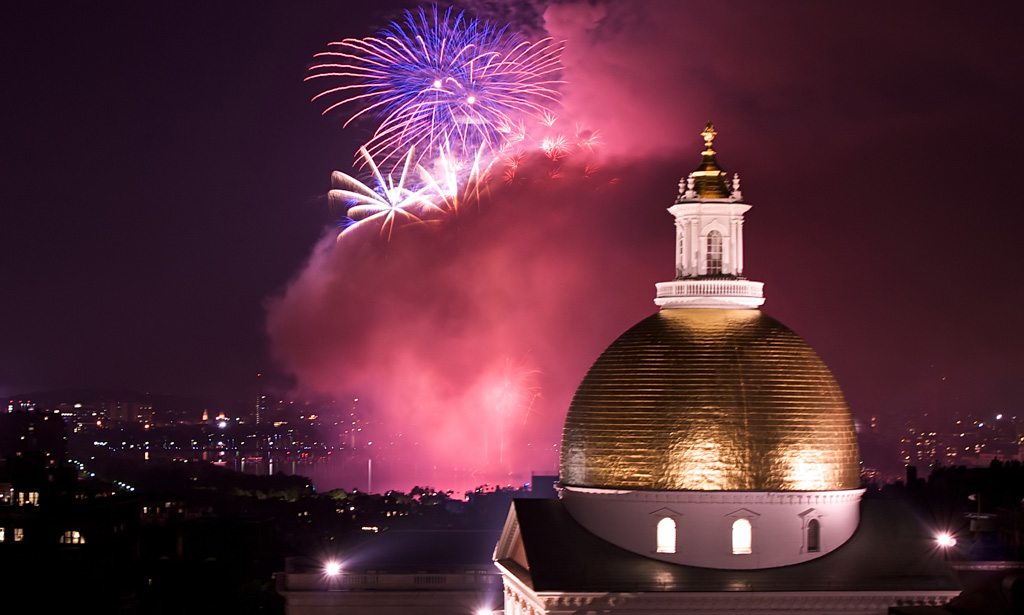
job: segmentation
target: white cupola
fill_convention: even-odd
[[[713,142],[717,132],[709,121],[701,135],[705,142],[701,165],[680,182],[677,200],[668,210],[675,217],[676,235],[676,273],[674,281],[658,283],[655,303],[662,308],[728,308],[745,309],[756,308],[764,303],[763,283],[747,280],[743,276],[743,216],[751,206],[743,202],[738,173],[734,174],[730,183],[717,162]]]

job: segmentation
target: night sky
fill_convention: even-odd
[[[351,172],[361,134],[310,100],[320,86],[302,82],[313,55],[333,40],[372,35],[412,3],[297,2],[265,3],[7,3],[0,7],[0,76],[5,89],[0,194],[0,288],[0,394],[67,387],[101,387],[231,398],[247,394],[258,371],[290,375],[300,392],[366,396],[394,430],[455,434],[444,446],[476,439],[494,443],[464,427],[480,415],[492,377],[510,379],[536,399],[516,418],[516,446],[548,447],[556,440],[571,393],[594,357],[623,330],[653,311],[654,283],[673,276],[673,225],[668,213],[680,179],[700,163],[700,130],[711,119],[718,130],[718,161],[728,172],[740,172],[746,202],[746,275],[765,282],[765,311],[801,334],[833,369],[858,420],[877,415],[894,427],[907,416],[1018,413],[1024,331],[1020,318],[1018,171],[1023,167],[1023,10],[1017,4],[753,2],[666,2],[476,3],[471,10],[536,36],[546,33],[566,41],[562,120],[591,127],[600,133],[599,173],[585,181],[571,176],[495,191],[478,213],[433,234],[407,233],[384,245],[372,237],[336,245],[338,213],[328,210],[331,171]]]

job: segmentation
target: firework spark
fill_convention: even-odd
[[[330,50],[315,55],[323,61],[312,66],[307,80],[338,77],[346,83],[324,90],[312,99],[342,97],[327,107],[324,113],[346,104],[363,106],[346,121],[346,125],[364,114],[380,122],[365,148],[371,157],[398,165],[403,154],[414,149],[420,153],[416,162],[442,155],[472,156],[480,150],[497,153],[522,115],[543,118],[552,116],[549,106],[557,102],[562,44],[548,38],[532,44],[519,35],[449,10],[439,12],[436,5],[429,14],[421,8],[418,13],[406,12],[404,23],[394,22],[377,36],[330,43]]]
[[[391,175],[384,176],[365,148],[360,148],[360,153],[366,165],[372,170],[376,190],[349,175],[336,170],[332,175],[332,188],[328,195],[331,206],[345,208],[347,217],[353,222],[346,230],[358,225],[379,222],[381,226],[381,234],[390,239],[398,222],[426,222],[445,211],[428,187],[411,190],[407,186],[414,151],[409,150],[397,183]]]
[[[455,214],[470,204],[479,205],[482,192],[486,189],[490,176],[491,169],[495,162],[493,158],[485,156],[485,149],[482,145],[470,160],[461,159],[445,152],[435,161],[435,173],[419,165],[418,169],[423,186],[422,193],[433,195],[439,208]]]

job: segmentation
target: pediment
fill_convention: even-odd
[[[529,572],[529,565],[521,534],[519,521],[516,512],[514,501],[510,508],[493,556],[493,561],[508,560],[514,561]]]
[[[650,515],[662,517],[682,517],[683,514],[670,508],[663,507],[649,513]]]
[[[741,508],[736,510],[725,515],[728,518],[756,518],[761,516],[761,515],[751,510],[745,508]]]

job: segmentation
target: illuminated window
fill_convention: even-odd
[[[820,552],[820,525],[818,519],[812,519],[808,522],[807,531],[807,552]]]
[[[60,540],[60,544],[85,544],[84,538],[79,531],[68,530],[70,531],[65,531]]]
[[[710,231],[707,236],[706,271],[707,275],[717,275],[722,273],[722,236],[720,232],[716,231]]]
[[[39,494],[38,492],[19,492],[18,496],[19,500],[19,505],[23,506],[26,505],[32,505],[34,506],[38,504]]]
[[[0,528],[0,543],[4,542],[5,540],[5,528],[1,527]]]
[[[734,521],[732,525],[732,550],[733,554],[748,554],[752,553],[752,530],[750,521],[744,518],[741,518]]]
[[[14,528],[13,532],[13,536],[14,542],[19,542],[23,540],[24,536],[23,528]]]
[[[676,553],[676,522],[671,518],[665,517],[658,522],[656,531],[657,537],[657,545],[656,552],[661,553]]]

